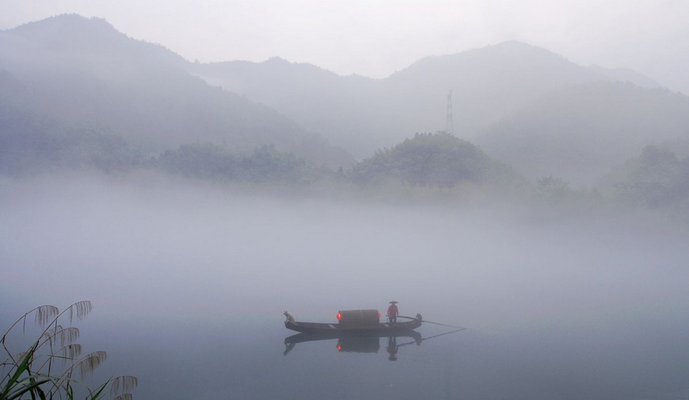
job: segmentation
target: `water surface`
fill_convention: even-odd
[[[660,399],[689,397],[689,316],[688,234],[670,224],[621,218],[549,220],[508,207],[427,205],[248,194],[207,185],[141,179],[133,182],[83,178],[58,180],[4,181],[0,187],[1,323],[41,303],[63,306],[88,298],[96,306],[90,316],[80,323],[83,343],[90,350],[105,349],[110,355],[100,375],[133,374],[140,378],[135,398],[256,399],[271,398],[366,399],[397,398]],[[399,348],[397,361],[389,361],[385,337],[376,353],[338,352],[336,340],[300,343],[285,357],[284,339],[294,333],[283,327],[283,311],[288,310],[299,320],[332,321],[339,309],[378,308],[383,312],[389,300],[399,300],[402,315],[422,313],[425,319],[468,327],[466,331]],[[442,333],[447,328],[426,324],[418,330],[425,338]]]

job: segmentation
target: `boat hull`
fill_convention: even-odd
[[[380,323],[374,326],[358,327],[342,327],[336,323],[332,324],[324,323],[298,322],[285,321],[285,328],[302,333],[323,334],[338,336],[369,334],[379,334],[384,337],[387,334],[391,334],[407,332],[420,327],[422,323],[421,319],[414,319],[410,321],[391,324],[389,323]]]

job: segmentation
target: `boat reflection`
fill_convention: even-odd
[[[465,329],[458,329],[423,339],[421,334],[415,331],[410,331],[399,333],[393,336],[388,334],[374,333],[351,333],[344,335],[343,334],[301,333],[290,336],[284,339],[286,348],[283,354],[286,355],[291,352],[298,343],[329,340],[337,340],[336,349],[339,352],[368,353],[378,353],[381,348],[380,341],[381,337],[386,339],[385,347],[389,361],[396,361],[398,352],[400,348],[414,344],[420,346],[423,341],[461,331]]]

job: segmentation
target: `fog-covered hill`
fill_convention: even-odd
[[[594,71],[606,75],[617,81],[628,82],[640,87],[651,88],[660,88],[663,86],[653,79],[635,71],[627,68],[616,68],[610,69],[595,65],[588,67]]]
[[[599,82],[571,86],[546,94],[530,102],[485,132],[478,142],[488,154],[512,165],[518,173],[533,178],[555,175],[577,184],[592,184],[615,166],[638,154],[647,145],[653,144],[672,148],[680,154],[689,154],[689,97],[663,89],[647,89],[627,83],[611,82]]]
[[[447,93],[453,91],[455,133],[460,137],[472,140],[480,132],[529,101],[541,95],[568,85],[593,81],[628,80],[628,75],[582,67],[544,49],[517,42],[505,43],[452,55],[427,57],[384,79],[375,80],[356,76],[343,77],[308,64],[291,63],[277,58],[261,63],[253,63],[240,61],[210,64],[195,64],[191,66],[193,72],[213,84],[217,84],[277,109],[309,129],[320,132],[334,143],[342,145],[359,157],[365,157],[377,148],[391,146],[416,132],[434,131],[445,129]]]
[[[379,81],[358,76],[343,77],[312,65],[294,63],[275,57],[261,63],[238,61],[190,65],[191,72],[212,84],[246,96],[250,99],[270,106],[296,121],[306,129],[317,132],[335,144],[342,146],[359,158],[367,156],[377,148],[390,145],[410,134],[415,133],[413,129],[393,120]]]
[[[689,151],[689,109],[687,97],[658,88],[654,80],[627,69],[584,68],[544,49],[517,42],[509,42],[452,55],[426,57],[383,80],[354,76],[343,77],[312,65],[292,63],[276,57],[262,63],[238,61],[207,64],[191,63],[161,46],[129,38],[103,20],[63,15],[0,32],[0,68],[3,72],[0,121],[5,125],[1,140],[18,155],[46,134],[69,148],[69,132],[85,137],[83,132],[96,132],[96,136],[124,140],[131,151],[144,157],[192,143],[213,143],[231,154],[248,153],[264,145],[274,145],[278,152],[300,155],[319,167],[323,162],[335,169],[353,165],[353,156],[363,160],[379,149],[393,147],[418,132],[431,132],[444,129],[448,91],[453,92],[455,136],[479,144],[492,158],[512,164],[517,172],[533,179],[554,174],[576,184],[592,184],[612,167],[637,154],[646,144],[671,145],[681,155]],[[18,138],[22,119],[31,122],[34,139]]]
[[[6,71],[0,71],[0,174],[19,175],[29,174],[59,168],[72,168],[93,167],[110,172],[128,170],[140,163],[141,152],[131,148],[123,138],[108,129],[101,129],[79,124],[68,124],[59,118],[38,112],[33,105],[36,94]]]
[[[107,129],[122,137],[134,147],[150,154],[191,142],[212,142],[232,150],[249,152],[263,144],[274,144],[278,149],[295,153],[319,164],[326,162],[334,167],[351,165],[352,159],[344,150],[331,147],[321,138],[305,132],[298,124],[267,106],[255,103],[245,97],[212,86],[186,72],[187,61],[160,46],[128,38],[101,19],[88,19],[74,15],[63,15],[0,32],[0,69],[4,70],[23,86],[25,101],[12,107],[23,109],[26,113],[57,121],[64,125]],[[13,95],[5,96],[5,102],[13,102]]]
[[[672,151],[652,146],[646,146],[639,154],[613,169],[603,180],[601,187],[612,195],[620,203],[667,212],[672,219],[676,221],[689,222],[689,157],[679,157]]]
[[[356,164],[353,168],[350,175],[355,183],[379,185],[389,180],[401,182],[408,185],[446,188],[465,183],[483,184],[487,183],[500,184],[515,182],[519,179],[509,167],[489,157],[473,144],[445,133],[425,133],[418,134],[389,149],[379,150],[372,156]]]

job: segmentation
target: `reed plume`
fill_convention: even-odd
[[[83,347],[75,342],[80,336],[79,328],[70,326],[64,327],[59,323],[61,319],[69,318],[70,325],[75,320],[81,320],[91,312],[93,308],[90,301],[78,301],[60,312],[56,306],[44,305],[34,308],[15,321],[0,339],[0,343],[8,358],[0,364],[0,400],[19,400],[24,398],[39,399],[75,399],[75,384],[80,387],[84,385],[82,381],[106,360],[108,354],[103,351],[94,351],[79,359]],[[109,379],[92,390],[86,386],[88,393],[84,396],[84,400],[100,400],[107,394],[114,400],[132,400],[131,390],[137,386],[138,382],[137,378],[132,376],[121,376]],[[27,350],[15,353],[11,352],[7,344],[8,335],[21,323],[23,333],[26,333],[26,320],[33,313],[36,324],[44,329],[33,343]],[[57,371],[53,364],[54,360],[60,360],[62,365]],[[79,377],[79,381],[73,377],[76,372]]]

